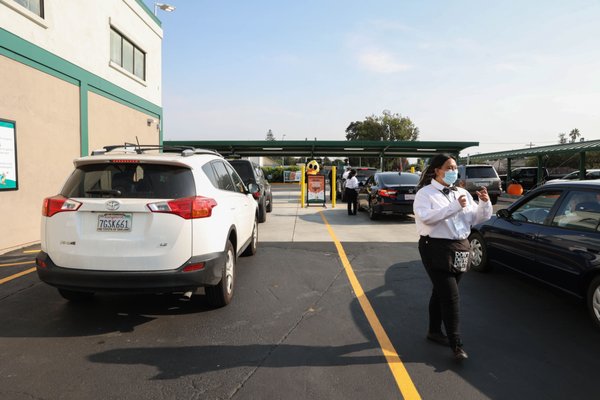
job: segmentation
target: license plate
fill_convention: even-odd
[[[481,181],[479,182],[474,182],[475,186],[480,187],[486,187],[491,183],[488,181]]]
[[[98,215],[97,231],[104,232],[127,232],[131,231],[132,221],[132,213],[108,213]]]
[[[405,200],[414,200],[415,198],[415,194],[405,194],[404,197]]]

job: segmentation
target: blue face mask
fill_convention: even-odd
[[[446,170],[445,173],[443,180],[443,181],[449,185],[452,185],[457,180],[458,176],[458,171],[456,170]]]

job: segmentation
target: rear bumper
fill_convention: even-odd
[[[130,293],[143,293],[176,292],[192,290],[198,287],[216,285],[221,279],[225,253],[213,253],[208,255],[192,257],[185,263],[175,270],[161,271],[138,271],[132,272],[118,271],[87,270],[61,267],[53,263],[48,254],[42,251],[36,257],[36,267],[39,278],[44,282],[60,289],[95,292]],[[204,262],[204,269],[188,272],[182,271],[187,265]]]
[[[408,214],[413,214],[413,203],[379,203],[374,206],[374,211],[377,213],[387,213]]]

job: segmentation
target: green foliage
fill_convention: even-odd
[[[262,168],[264,175],[268,178],[269,182],[283,182],[283,171],[299,171],[301,167],[295,166],[288,166],[284,167],[280,166],[271,167],[263,166]]]
[[[364,121],[359,121],[351,122],[346,129],[346,140],[372,140],[395,141],[414,141],[418,139],[419,134],[419,130],[408,117],[403,117],[399,114],[393,114],[385,111],[382,116],[377,116],[373,115],[366,117]]]
[[[377,116],[373,115],[366,117],[364,121],[359,121],[351,122],[346,129],[346,138],[348,141],[359,140],[392,141],[414,141],[418,139],[419,134],[419,130],[408,117],[403,117],[399,114],[393,114],[385,110],[381,116]],[[369,166],[378,168],[382,167],[380,158],[367,158],[351,157],[349,159],[350,165],[357,166]],[[383,170],[399,170],[407,167],[406,161],[399,158],[392,159],[386,158],[383,161]]]

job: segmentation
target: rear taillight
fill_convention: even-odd
[[[212,210],[218,203],[213,199],[200,196],[194,196],[196,197],[191,197],[167,201],[151,203],[146,206],[154,213],[165,213],[174,214],[186,219],[192,219],[210,217],[212,214]]]
[[[397,190],[381,189],[379,189],[378,194],[382,197],[396,197],[397,193]]]
[[[56,214],[61,212],[74,211],[78,210],[82,203],[76,201],[71,199],[68,199],[61,195],[56,196],[47,198],[43,201],[42,215],[47,217],[51,217]]]
[[[190,264],[183,268],[183,272],[191,272],[198,271],[204,269],[205,265],[205,263],[204,262],[200,262],[198,263]]]

